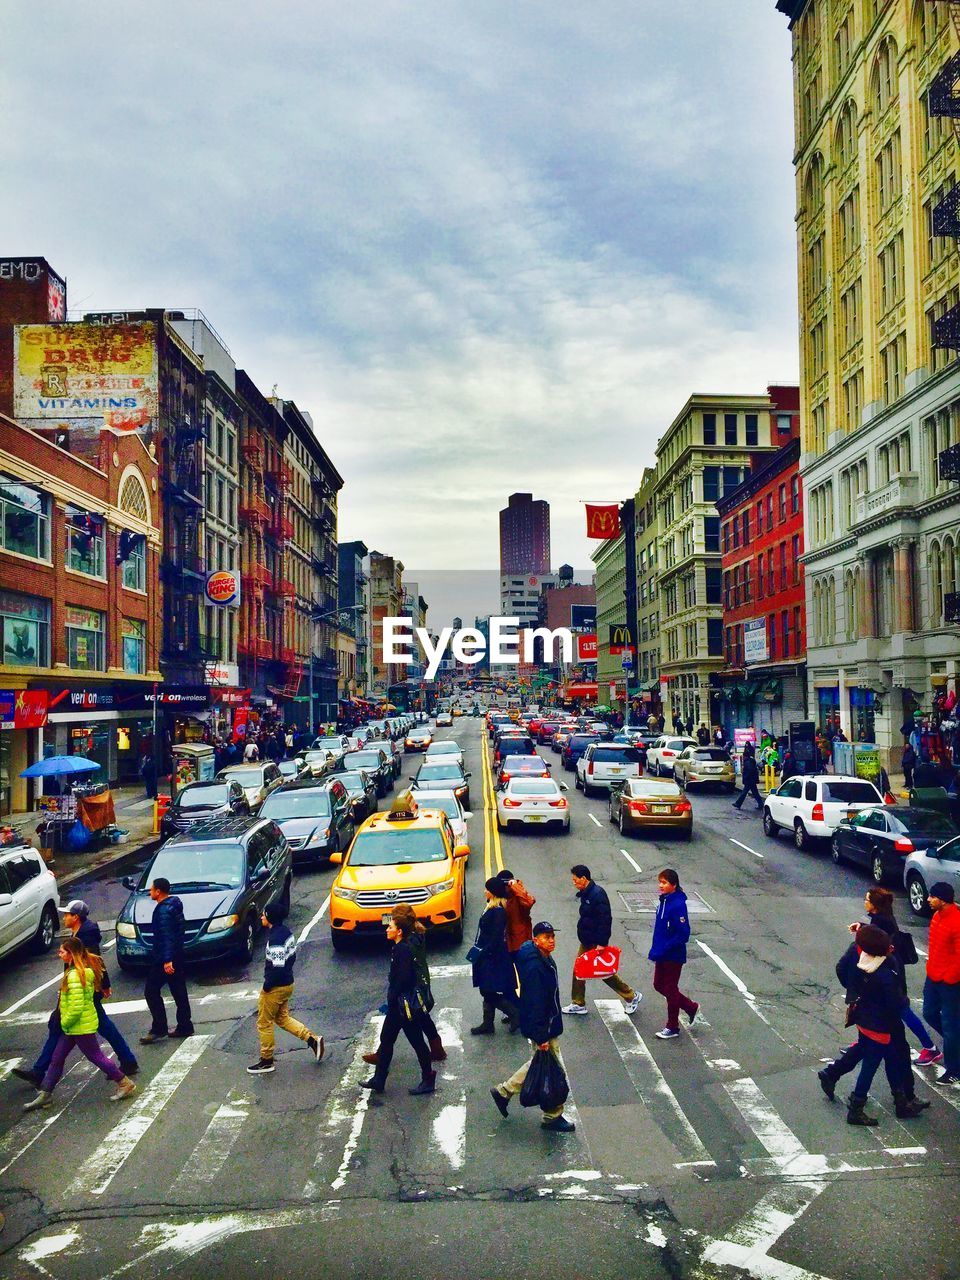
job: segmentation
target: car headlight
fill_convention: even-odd
[[[226,931],[235,927],[239,921],[239,917],[236,913],[212,918],[207,925],[207,933]]]
[[[350,902],[356,901],[358,896],[358,891],[349,889],[339,886],[335,886],[332,892],[334,896]]]
[[[451,878],[428,886],[431,896],[436,896],[449,891],[454,887],[455,879]]]
[[[116,926],[116,932],[118,936],[128,939],[136,939],[137,933],[136,929],[133,923],[125,922],[118,922]]]

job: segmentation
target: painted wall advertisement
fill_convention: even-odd
[[[158,387],[156,329],[152,322],[113,324],[78,323],[43,325],[21,325],[15,327],[14,383],[14,416],[29,425],[96,431],[105,426],[124,431],[150,431],[157,417]]]
[[[769,655],[767,637],[767,628],[766,619],[755,619],[744,622],[744,661],[746,665],[768,660]]]

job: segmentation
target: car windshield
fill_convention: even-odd
[[[244,881],[244,851],[236,844],[211,843],[167,844],[160,849],[144,881],[144,887],[148,887],[159,877],[165,877],[170,883],[172,892],[194,890],[241,887]]]
[[[824,802],[843,803],[878,803],[878,794],[871,784],[864,782],[831,781],[822,783],[822,798]]]
[[[629,795],[635,798],[679,797],[680,793],[679,788],[676,784],[669,781],[656,781],[648,779],[635,779],[627,784],[627,790]]]
[[[382,763],[382,758],[378,750],[347,753],[343,758],[344,762],[359,767],[367,767],[375,769],[380,767]]]
[[[417,804],[421,808],[429,810],[439,810],[445,813],[448,818],[456,820],[462,817],[457,799],[452,794],[442,795],[424,795],[416,793]]]
[[[460,747],[456,742],[449,740],[445,741],[432,742],[427,751],[428,756],[433,755],[452,754],[460,752]]]
[[[618,763],[640,763],[640,756],[634,748],[630,747],[605,746],[596,748],[592,757],[595,762]]]
[[[326,749],[335,750],[342,749],[343,743],[339,737],[330,737],[315,740],[311,747],[314,749]]]
[[[729,762],[729,756],[724,750],[716,748],[700,749],[693,753],[693,758],[700,761]]]
[[[527,756],[515,755],[510,757],[509,768],[512,772],[534,771],[543,770],[546,768],[545,762],[539,756]]]
[[[362,772],[345,772],[337,775],[337,779],[342,783],[347,790],[352,790],[363,791],[366,787],[366,781]]]
[[[177,800],[178,807],[182,809],[223,805],[227,804],[229,799],[229,787],[225,785],[208,785],[188,788],[180,793]]]
[[[328,816],[331,811],[331,803],[329,793],[316,787],[306,787],[293,791],[274,791],[264,802],[260,811],[261,816],[276,819],[299,817],[319,817]]]
[[[246,766],[239,766],[236,768],[223,770],[220,776],[227,780],[235,780],[245,787],[260,787],[263,783],[264,773],[262,768]]]
[[[510,784],[510,793],[516,795],[541,796],[559,794],[559,787],[553,780],[548,778],[536,779],[519,779]]]
[[[459,765],[453,763],[449,764],[434,764],[422,766],[417,775],[418,783],[430,780],[461,780],[463,775]]]
[[[516,738],[507,738],[502,740],[499,747],[501,754],[525,755],[530,755],[534,754],[534,749],[532,741],[527,737],[518,737]]]
[[[935,836],[952,836],[957,834],[957,828],[953,821],[945,815],[932,810],[915,809],[902,811],[890,815],[895,826],[909,833],[925,834]]]
[[[439,829],[434,827],[419,829],[382,830],[362,832],[356,836],[349,857],[349,866],[382,866],[412,863],[438,862],[447,860],[448,854]]]

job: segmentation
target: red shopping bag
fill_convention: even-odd
[[[593,979],[602,979],[613,976],[618,972],[621,953],[620,948],[608,945],[591,948],[576,958],[574,966],[574,977],[584,980]]]

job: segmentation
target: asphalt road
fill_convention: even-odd
[[[632,1020],[602,984],[588,987],[589,1016],[564,1023],[563,1050],[571,1081],[576,1134],[551,1135],[516,1104],[502,1121],[487,1093],[526,1057],[526,1045],[499,1024],[495,1038],[471,1038],[480,1011],[461,947],[432,947],[437,1017],[450,1052],[434,1097],[409,1097],[419,1071],[401,1039],[385,1095],[373,1099],[356,1087],[367,1071],[358,1057],[374,1040],[387,963],[385,947],[336,955],[322,909],[333,872],[297,874],[291,926],[302,935],[293,1012],[325,1036],[328,1053],[318,1067],[303,1046],[280,1033],[276,1073],[258,1080],[244,1070],[257,1056],[254,1020],[263,949],[248,972],[226,966],[192,976],[196,1037],[141,1049],[140,1092],[130,1103],[109,1105],[106,1084],[73,1058],[52,1110],[21,1116],[30,1089],[10,1077],[0,1082],[0,1202],[6,1214],[0,1270],[4,1276],[84,1280],[111,1277],[373,1277],[397,1270],[420,1277],[608,1278],[757,1276],[785,1280],[960,1276],[954,1225],[960,1218],[960,1091],[937,1087],[928,1068],[918,1088],[933,1104],[920,1120],[896,1121],[884,1081],[874,1087],[875,1130],[852,1128],[820,1092],[813,1072],[847,1040],[834,968],[868,883],[860,873],[763,837],[757,813],[732,811],[728,795],[696,795],[694,841],[622,837],[608,821],[606,800],[581,797],[550,751],[545,755],[570,785],[572,833],[495,834],[484,820],[480,722],[470,719],[441,732],[462,742],[473,777],[467,931],[476,927],[486,867],[509,866],[538,897],[534,914],[558,925],[557,963],[568,974],[576,948],[576,904],[567,868],[583,860],[611,895],[624,976],[645,994]],[[675,866],[691,899],[694,940],[682,985],[701,1002],[705,1019],[671,1043],[654,1038],[665,1018],[647,960],[658,869]],[[0,1078],[40,1047],[58,962],[20,957],[4,961],[0,977]],[[114,972],[114,1014],[132,1038],[147,1026],[136,980]],[[112,921],[125,893],[114,876],[72,886],[102,921]],[[925,951],[926,926],[912,920],[901,893],[897,914]],[[923,972],[909,975],[917,1005]]]

